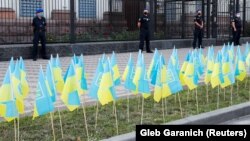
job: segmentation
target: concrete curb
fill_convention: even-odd
[[[189,117],[171,122],[164,124],[165,125],[179,125],[186,124],[184,125],[197,124],[219,124],[223,122],[231,120],[235,118],[245,116],[250,114],[250,102],[245,102],[247,103],[244,103],[228,107],[205,113],[194,116]],[[131,132],[131,133],[124,134],[117,136],[112,137],[101,141],[135,141],[135,132]]]

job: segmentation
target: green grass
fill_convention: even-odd
[[[98,140],[108,138],[116,135],[115,117],[113,113],[113,104],[111,103],[103,107],[99,106],[99,114],[97,127],[95,131],[95,115],[96,111],[95,106],[86,107],[86,113],[90,140]],[[58,111],[54,113],[54,121],[56,140],[74,141],[77,140],[85,141],[87,138],[84,121],[83,111],[81,108],[72,112],[66,111],[61,111],[64,135],[64,139],[61,138],[60,124]],[[36,140],[49,141],[53,140],[53,136],[51,126],[50,114],[39,117],[34,120],[30,117],[25,117],[20,119],[20,140],[28,141],[32,141]],[[135,130],[135,125],[140,124],[141,114],[141,97],[139,98],[134,97],[130,99],[130,122],[127,121],[127,99],[120,99],[116,102],[119,131],[119,134],[127,133]],[[144,113],[143,124],[159,124],[164,123],[163,118],[163,113],[162,102],[156,103],[154,102],[152,96],[144,101]],[[199,113],[208,112],[217,109],[217,95],[218,89],[216,88],[212,90],[209,85],[209,103],[206,102],[206,86],[200,86],[198,89],[198,97]],[[181,105],[182,105],[183,117],[186,117],[198,114],[197,112],[195,91],[190,91],[188,103],[187,102],[187,97],[188,91],[184,91],[180,93]],[[175,96],[170,96],[164,101],[165,105],[165,122],[169,122],[174,120],[181,119],[180,109],[177,95],[175,101]],[[237,90],[236,84],[234,85],[233,96],[233,105],[249,101],[249,83],[245,90],[245,81],[239,83],[239,95],[236,94]],[[0,125],[0,141],[14,141],[14,122],[1,122]],[[226,90],[226,95],[224,100],[224,91],[221,88],[219,108],[227,107],[230,106],[230,86]],[[140,98],[140,103],[138,103]]]

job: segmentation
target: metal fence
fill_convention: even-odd
[[[193,19],[197,9],[202,9],[205,22],[204,38],[217,38],[230,39],[231,34],[230,23],[230,19],[237,10],[242,11],[242,16],[244,28],[243,36],[250,36],[250,0],[0,0],[0,44],[8,44],[31,43],[33,38],[33,30],[31,25],[32,19],[35,15],[35,9],[40,7],[44,9],[44,15],[47,20],[47,42],[52,43],[65,42],[69,42],[73,43],[78,42],[107,41],[138,40],[139,36],[139,30],[137,27],[137,23],[138,19],[142,14],[143,9],[147,8],[150,12],[151,24],[151,35],[152,39],[171,39],[192,38],[193,24]]]

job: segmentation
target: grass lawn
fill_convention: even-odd
[[[87,136],[84,121],[83,111],[81,108],[72,112],[66,111],[61,111],[62,124],[64,135],[64,140],[61,136],[59,113],[57,112],[54,113],[54,123],[56,140],[63,141],[76,141],[74,140],[83,141],[87,140]],[[111,103],[103,107],[99,106],[99,111],[97,128],[95,130],[95,121],[96,107],[92,106],[86,107],[86,114],[90,140],[98,140],[108,138],[116,135],[116,126],[115,117],[113,113],[113,104]],[[165,121],[163,119],[163,113],[162,102],[156,103],[153,100],[152,96],[149,98],[144,100],[144,113],[143,124],[159,124],[179,119],[181,119],[180,108],[178,100],[178,96],[173,95],[164,100]],[[32,120],[32,117],[25,117],[20,119],[20,140],[27,141],[49,141],[53,140],[53,136],[52,132],[50,114],[48,114]],[[127,99],[120,99],[116,101],[118,122],[119,130],[119,134],[127,133],[135,130],[135,125],[141,123],[141,98],[134,97],[130,99],[130,123],[127,119]],[[213,89],[212,91],[209,85],[209,103],[206,102],[206,86],[201,86],[197,89],[198,93],[198,97],[199,113],[208,112],[217,109],[217,98],[218,88]],[[186,90],[180,93],[180,97],[183,113],[183,117],[186,117],[198,114],[197,111],[195,91],[190,91],[190,95]],[[237,84],[234,85],[233,94],[233,105],[249,101],[249,82],[245,89],[245,81],[242,82],[239,82],[239,92],[237,96]],[[0,141],[14,141],[14,122],[0,122]],[[224,98],[224,89],[220,89],[220,98],[219,108],[227,107],[230,106],[231,87],[226,88],[225,99]],[[189,98],[187,103],[187,97]]]

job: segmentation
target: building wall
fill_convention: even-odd
[[[43,0],[43,4],[44,14],[46,18],[50,19],[51,17],[51,12],[54,10],[70,10],[70,0]],[[16,13],[17,18],[20,18],[20,0],[0,0],[0,8],[9,8],[13,9]],[[103,13],[109,10],[109,5],[108,1],[110,0],[96,0],[96,19],[98,20],[102,20],[103,18]],[[122,0],[114,0],[113,3],[113,11],[121,12],[122,10]],[[79,18],[79,0],[75,0],[75,6],[76,18]],[[35,10],[34,12],[34,17],[35,15]]]

